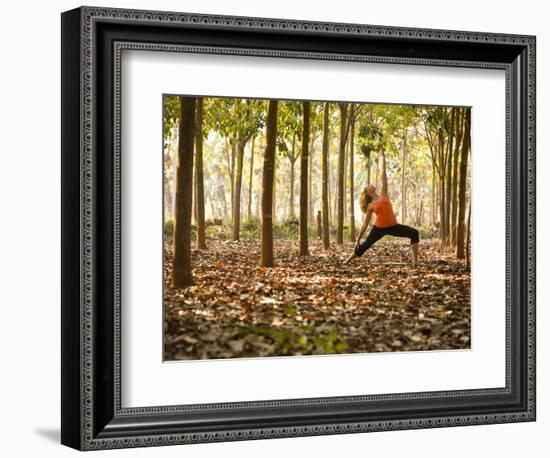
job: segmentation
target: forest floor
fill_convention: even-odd
[[[343,246],[332,245],[331,251],[323,251],[320,240],[310,241],[310,256],[299,257],[296,242],[275,240],[276,268],[258,268],[259,240],[227,241],[209,241],[207,250],[193,250],[192,259],[195,285],[184,289],[170,288],[172,248],[167,241],[165,248],[165,360],[204,359],[346,353],[463,349],[470,348],[470,273],[464,263],[447,250],[441,248],[438,239],[421,239],[419,265],[411,267],[408,240],[384,238],[375,245],[362,257],[347,265],[340,263],[351,251],[353,244],[347,241]]]

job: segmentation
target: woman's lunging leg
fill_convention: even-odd
[[[388,234],[398,237],[405,237],[410,239],[412,255],[413,259],[413,264],[416,265],[418,258],[419,232],[418,230],[412,227],[406,225],[398,224],[389,228],[388,229]]]
[[[383,237],[387,233],[382,229],[378,228],[375,226],[373,226],[367,237],[364,242],[356,246],[354,250],[350,256],[344,261],[344,264],[348,264],[352,259],[362,256],[366,250],[367,250],[377,241]]]
[[[358,256],[362,256],[371,246],[383,237],[387,233],[383,229],[373,226],[367,237],[364,242],[359,245],[355,250],[355,254]]]

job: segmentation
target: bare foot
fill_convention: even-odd
[[[344,264],[348,264],[350,263],[352,259],[356,258],[358,256],[354,253],[352,253],[347,259],[342,262]]]

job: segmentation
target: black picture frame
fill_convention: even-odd
[[[238,17],[87,7],[83,7],[62,13],[62,419],[61,443],[82,450],[345,433],[512,422],[535,421],[535,37],[531,36]],[[141,49],[316,59],[350,60],[479,68],[498,68],[506,71],[507,124],[506,183],[506,388],[358,396],[132,408],[121,408],[120,395],[120,164],[118,139],[120,82],[120,50]]]

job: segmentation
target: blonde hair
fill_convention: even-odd
[[[359,200],[359,205],[362,212],[366,214],[368,206],[369,205],[372,199],[367,193],[365,188],[363,190],[360,195]]]

